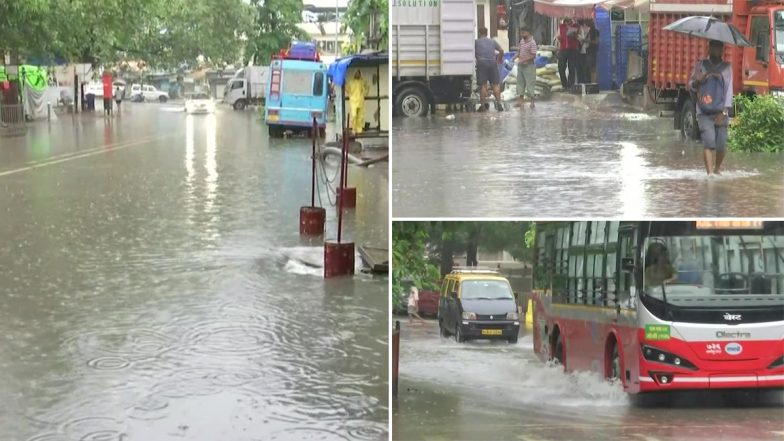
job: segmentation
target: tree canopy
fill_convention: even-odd
[[[386,50],[388,43],[388,31],[389,25],[388,21],[389,13],[388,0],[351,0],[348,4],[347,11],[343,18],[343,23],[351,29],[353,33],[352,38],[354,39],[353,46],[358,47],[365,47],[370,46],[375,49]],[[374,24],[373,35],[370,35],[371,29],[371,22]]]

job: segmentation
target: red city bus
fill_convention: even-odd
[[[784,221],[655,221],[649,222],[585,221],[581,222],[545,222],[536,224],[535,268],[533,293],[534,349],[542,360],[558,360],[569,371],[596,371],[606,378],[620,380],[626,392],[635,393],[681,389],[756,388],[784,388]]]

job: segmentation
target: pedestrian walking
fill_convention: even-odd
[[[491,84],[495,100],[495,109],[502,112],[504,109],[501,103],[500,84],[500,76],[498,68],[497,60],[503,58],[504,52],[499,43],[492,39],[488,38],[488,29],[482,26],[479,30],[479,37],[475,42],[476,72],[477,82],[480,87],[480,107],[479,111],[485,111],[489,109],[489,105],[486,101],[488,92],[487,83]]]
[[[118,85],[115,90],[114,97],[117,108],[118,113],[120,113],[121,104],[122,100],[122,96],[123,92]]]
[[[418,313],[418,308],[419,300],[418,289],[415,287],[411,287],[409,292],[408,303],[407,309],[409,317],[409,324],[413,324],[414,317],[422,323],[426,323],[425,322]]]
[[[565,18],[559,28],[558,44],[559,48],[558,55],[558,66],[562,87],[567,89],[574,85],[576,80],[576,60],[579,43],[576,37],[578,30],[571,18]]]
[[[704,161],[707,174],[720,174],[720,169],[726,153],[728,117],[729,110],[732,105],[732,89],[733,77],[730,63],[723,61],[724,43],[716,40],[710,40],[708,58],[698,61],[690,78],[689,87],[697,96],[696,116],[704,148]]]
[[[521,39],[519,43],[517,59],[517,82],[518,102],[515,107],[523,108],[526,91],[531,99],[530,109],[535,108],[535,95],[536,73],[535,59],[537,52],[537,44],[528,28],[523,28],[521,31]]]
[[[588,67],[591,83],[597,83],[597,61],[599,50],[599,32],[592,19],[588,21],[589,29],[588,37],[590,44],[587,51],[587,59]]]

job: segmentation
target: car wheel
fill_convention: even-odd
[[[508,339],[508,342],[511,344],[516,344],[518,341],[518,336],[516,335]]]
[[[465,337],[462,332],[459,323],[457,323],[455,327],[455,338],[456,342],[461,343],[465,342]]]
[[[159,102],[163,103],[167,102],[167,97],[163,96],[161,96],[158,98]]]
[[[559,364],[560,364],[565,367],[564,361],[563,346],[562,342],[561,335],[559,334],[556,340],[555,348],[554,353],[554,360],[557,360]]]
[[[698,139],[699,134],[699,130],[696,118],[695,107],[693,101],[690,99],[686,99],[681,111],[681,129],[683,136],[689,139],[694,140]]]
[[[450,334],[449,335],[449,331],[444,327],[443,321],[439,320],[439,326],[441,338],[442,337],[448,338]]]

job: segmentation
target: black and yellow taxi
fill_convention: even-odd
[[[444,277],[440,291],[438,317],[441,335],[445,337],[453,335],[458,343],[470,339],[505,339],[512,343],[517,343],[520,325],[515,297],[508,280],[497,271],[472,268],[457,268]]]

